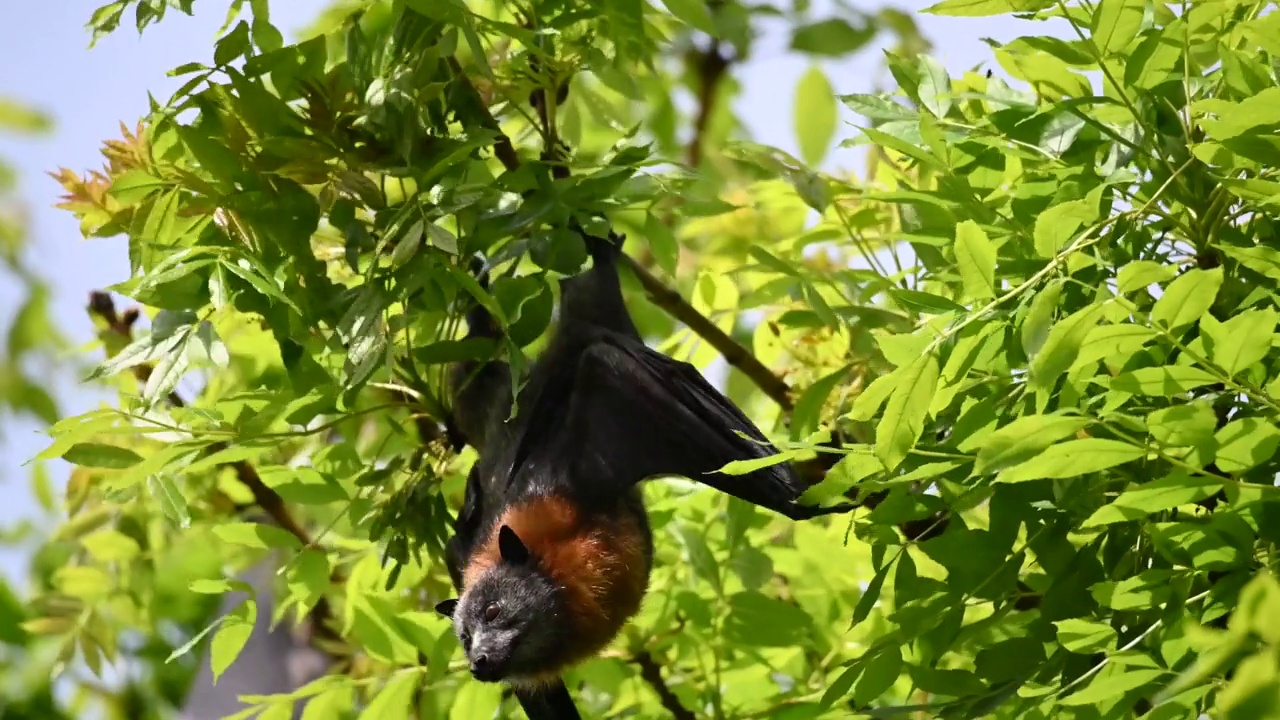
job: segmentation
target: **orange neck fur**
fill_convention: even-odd
[[[506,510],[469,564],[463,578],[464,592],[476,579],[501,562],[496,530],[504,524],[510,527],[528,548],[541,567],[564,591],[571,616],[576,625],[573,637],[566,640],[573,646],[566,664],[573,664],[596,654],[613,640],[627,621],[638,612],[647,588],[648,577],[643,534],[635,518],[628,514],[597,518],[583,518],[568,499],[554,496],[533,499]]]

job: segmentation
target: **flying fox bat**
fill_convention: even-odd
[[[805,487],[787,462],[732,476],[716,472],[731,461],[765,458],[777,452],[761,431],[693,367],[646,347],[627,310],[616,271],[622,237],[596,238],[581,231],[592,259],[592,269],[561,281],[560,317],[554,334],[519,393],[516,416],[511,419],[511,376],[506,362],[462,362],[452,368],[455,425],[480,454],[466,482],[464,502],[446,551],[446,564],[460,597],[438,603],[437,611],[451,617],[475,679],[512,686],[531,720],[577,719],[578,713],[560,677],[565,670],[599,653],[640,609],[652,565],[653,539],[639,483],[655,476],[682,476],[797,520],[850,510],[854,506],[812,507],[797,503]],[[495,337],[501,330],[478,304],[467,316],[470,336]]]

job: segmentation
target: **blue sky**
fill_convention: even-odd
[[[182,80],[166,77],[166,71],[188,61],[206,59],[229,2],[201,0],[194,18],[175,13],[140,37],[129,24],[91,49],[85,24],[100,0],[14,3],[0,28],[0,93],[36,106],[54,116],[55,131],[40,139],[0,137],[0,156],[16,167],[20,177],[20,192],[31,212],[31,256],[54,290],[54,315],[75,346],[91,341],[93,329],[83,309],[88,292],[128,278],[127,252],[121,239],[83,240],[74,216],[52,207],[62,190],[46,173],[63,166],[79,171],[100,167],[100,141],[118,136],[121,120],[131,127],[146,110],[148,91],[164,101]],[[796,82],[811,61],[787,52],[787,38],[776,30],[761,42],[752,60],[738,72],[745,89],[737,107],[756,140],[798,153],[792,125],[792,96]],[[1042,28],[1009,19],[967,19],[917,15],[917,21],[934,46],[934,54],[954,76],[992,57],[980,36],[1005,41]],[[46,446],[34,423],[9,423],[0,442],[0,528],[40,512],[30,494],[25,462]],[[850,61],[822,64],[838,93],[867,92],[887,83],[875,49]],[[272,4],[272,20],[287,36],[308,23],[329,0],[278,0]],[[69,378],[55,390],[65,414],[78,414],[93,407],[107,397]],[[19,294],[0,276],[0,328],[6,327]],[[15,578],[25,566],[21,555],[0,552],[0,571]],[[857,156],[847,149],[828,155],[827,170],[853,167]],[[917,11],[933,3],[908,0],[891,4],[905,11]],[[68,472],[62,461],[49,467],[59,488]],[[812,3],[817,19],[832,5],[827,0]],[[836,137],[849,137],[854,131],[846,126]],[[853,114],[844,112],[842,120],[855,121]]]

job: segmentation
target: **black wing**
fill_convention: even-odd
[[[761,459],[778,453],[759,429],[691,365],[654,351],[628,335],[600,330],[583,347],[561,382],[551,382],[532,410],[524,440],[526,460],[580,479],[576,488],[607,499],[645,479],[660,475],[683,476],[796,520],[851,510],[852,504],[829,507],[802,506],[796,502],[806,488],[788,461],[770,465],[743,475],[728,475],[716,472],[731,461]]]
[[[463,504],[454,522],[453,529],[453,536],[447,541],[445,549],[445,563],[455,588],[458,592],[462,592],[462,578],[468,561],[478,541],[483,519],[483,496],[478,462],[468,474],[465,487]]]

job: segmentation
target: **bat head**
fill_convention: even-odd
[[[458,599],[445,600],[436,606],[436,611],[452,618],[456,633],[467,655],[472,675],[482,682],[512,681],[541,674],[560,653],[567,638],[571,637],[570,614],[560,591],[551,578],[539,569],[537,560],[512,529],[504,524],[499,530],[500,560],[467,587]]]

